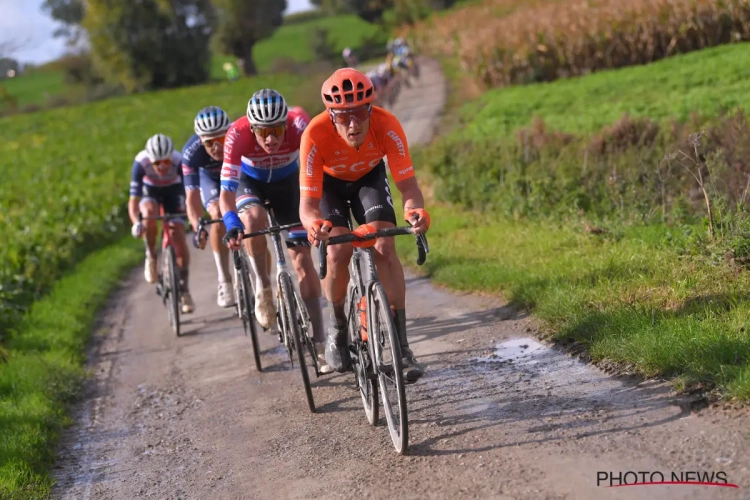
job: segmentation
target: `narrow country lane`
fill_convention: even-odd
[[[683,399],[672,397],[666,384],[650,381],[638,384],[613,378],[534,339],[534,321],[491,298],[449,293],[410,273],[407,281],[409,329],[416,355],[429,366],[421,382],[408,387],[411,453],[403,458],[393,451],[382,415],[380,427],[368,426],[351,374],[326,376],[313,382],[318,414],[308,412],[298,371],[291,368],[275,337],[261,333],[265,373],[254,371],[250,342],[232,311],[216,306],[216,276],[212,252],[192,249],[191,281],[197,309],[185,326],[186,336],[177,339],[169,328],[165,311],[139,267],[133,271],[113,298],[97,330],[90,365],[95,374],[85,401],[76,408],[76,423],[64,433],[55,474],[58,483],[52,496],[63,499],[332,499],[369,498],[448,499],[479,498],[502,499],[750,499],[750,444],[747,411],[710,409],[695,413]],[[445,100],[446,86],[437,63],[425,60],[419,83],[402,91],[395,109],[412,143],[428,141]],[[669,482],[671,472],[726,472],[727,481],[741,487],[669,485],[605,488],[607,480],[597,487],[597,473],[621,473],[661,471]]]

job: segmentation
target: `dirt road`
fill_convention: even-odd
[[[77,408],[77,423],[65,433],[56,472],[56,499],[119,499],[442,498],[542,499],[683,498],[750,498],[750,444],[747,412],[709,409],[696,414],[658,382],[636,384],[616,380],[534,340],[533,321],[493,299],[447,293],[410,274],[407,285],[409,325],[413,348],[429,370],[419,383],[408,387],[411,454],[405,458],[394,453],[383,422],[376,429],[367,425],[351,374],[327,376],[314,383],[318,414],[308,413],[298,373],[290,368],[274,337],[261,336],[266,373],[259,374],[253,369],[250,345],[232,311],[215,306],[216,278],[211,252],[193,251],[192,284],[198,309],[185,327],[188,335],[177,339],[169,330],[164,309],[138,269],[131,274],[105,314],[92,351],[92,369],[97,373],[86,401]],[[426,140],[444,101],[445,87],[436,63],[425,62],[421,84],[403,92],[396,110],[413,142]],[[671,474],[722,472],[740,487],[660,485],[609,488],[603,474],[621,474],[646,472],[648,481],[673,480]],[[633,474],[622,478],[633,483]]]

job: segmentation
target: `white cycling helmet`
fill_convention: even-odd
[[[156,134],[148,139],[146,145],[146,151],[149,158],[152,162],[167,159],[171,159],[174,148],[171,138],[163,134]]]
[[[351,49],[347,47],[347,48],[344,49],[342,54],[343,54],[344,57],[349,57],[351,54]]]
[[[404,45],[405,43],[403,38],[399,37],[394,41],[394,46],[395,46],[399,47]]]
[[[218,107],[210,106],[201,110],[197,115],[194,121],[194,129],[196,134],[203,137],[218,136],[224,134],[231,127],[231,122],[225,111]]]
[[[264,89],[255,93],[248,102],[247,111],[247,116],[251,125],[262,126],[280,123],[286,121],[288,113],[288,106],[283,96],[275,90],[269,89]]]

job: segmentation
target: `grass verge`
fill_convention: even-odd
[[[55,446],[60,430],[71,422],[66,408],[78,394],[85,376],[85,350],[97,313],[124,274],[142,259],[142,243],[128,237],[89,255],[68,274],[56,283],[48,295],[34,304],[0,351],[0,470],[0,498],[17,499],[48,498],[53,483],[48,471],[54,459]]]
[[[718,388],[716,395],[748,401],[750,396],[750,279],[743,269],[690,253],[692,235],[705,229],[701,226],[668,227],[655,225],[621,228],[597,236],[563,224],[507,220],[438,203],[428,203],[433,224],[429,233],[430,253],[422,270],[435,282],[457,290],[501,293],[515,305],[529,309],[546,324],[545,332],[552,340],[583,345],[593,362],[612,361],[620,370],[648,377],[659,375],[673,378],[678,389]],[[413,241],[400,238],[398,249],[406,264],[413,265],[416,254]]]
[[[605,71],[578,78],[492,90],[465,107],[462,116],[469,124],[465,131],[467,136],[484,135],[506,135],[521,127],[529,126],[535,116],[541,117],[550,129],[576,133],[593,132],[617,120],[625,113],[635,117],[645,117],[658,121],[669,119],[687,120],[694,112],[706,116],[714,116],[723,109],[747,108],[745,96],[750,92],[750,43],[742,43],[734,45],[723,46],[668,58],[648,65]]]

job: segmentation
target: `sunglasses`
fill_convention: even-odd
[[[274,126],[268,127],[260,127],[256,126],[252,128],[253,132],[260,136],[260,137],[264,139],[271,135],[275,137],[280,137],[284,134],[286,127],[285,123],[281,125]]]
[[[201,139],[201,141],[204,146],[204,147],[209,149],[213,147],[214,144],[219,144],[223,146],[225,142],[225,136],[219,136],[221,137],[211,138]]]
[[[165,167],[171,165],[171,160],[169,159],[164,159],[162,160],[158,160],[152,161],[152,164],[156,167],[160,167],[158,168]]]
[[[370,117],[371,111],[371,105],[345,110],[331,110],[330,115],[332,119],[336,124],[343,125],[348,125],[352,119],[359,123],[366,121]]]

